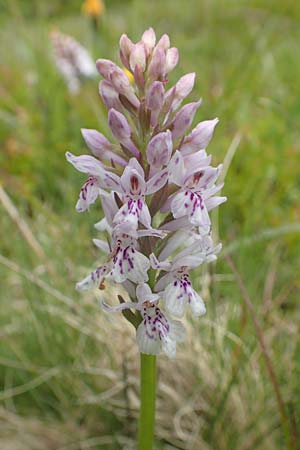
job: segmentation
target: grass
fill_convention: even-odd
[[[160,357],[159,370],[156,449],[213,450],[275,450],[297,447],[300,411],[299,406],[300,344],[299,339],[299,203],[299,132],[300,64],[297,58],[300,14],[297,4],[291,1],[190,1],[186,5],[178,0],[153,1],[107,2],[106,14],[97,34],[80,12],[80,1],[63,7],[59,2],[21,2],[14,0],[1,7],[0,124],[0,181],[19,212],[16,224],[1,203],[0,275],[1,288],[0,399],[0,448],[11,450],[133,449],[138,405],[138,358],[133,331],[118,314],[108,317],[100,312],[93,295],[77,295],[73,285],[93,264],[98,257],[90,239],[96,235],[93,225],[102,214],[95,207],[86,215],[75,214],[74,207],[81,181],[80,175],[65,163],[64,153],[67,148],[78,154],[85,150],[79,129],[95,127],[108,134],[104,109],[97,95],[97,80],[86,82],[78,96],[71,97],[52,63],[48,35],[53,26],[72,35],[89,48],[94,57],[117,58],[117,43],[121,32],[127,32],[134,40],[151,24],[159,35],[166,31],[180,51],[180,63],[170,81],[189,71],[197,71],[197,84],[192,98],[204,97],[197,119],[219,117],[220,122],[209,148],[216,164],[231,153],[224,191],[229,200],[214,217],[214,226],[225,247],[216,266],[195,275],[195,282],[206,298],[208,313],[202,320],[186,319],[190,339],[180,347],[175,363]],[[286,416],[286,438],[272,378],[265,364],[264,352],[235,277],[226,260],[228,254],[232,258],[252,303],[282,399]],[[27,223],[44,254],[37,254],[19,229],[20,218]]]

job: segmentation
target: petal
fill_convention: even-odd
[[[185,312],[187,304],[188,299],[187,295],[184,291],[180,281],[176,278],[175,280],[166,287],[163,296],[167,312],[175,317],[182,318]]]
[[[97,178],[93,177],[90,177],[84,184],[81,189],[79,196],[79,198],[76,205],[76,210],[79,212],[83,212],[89,209],[89,206],[94,203],[100,194],[99,186],[99,182]]]
[[[190,297],[189,301],[193,316],[197,317],[200,316],[204,315],[206,312],[206,310],[205,305],[203,300],[196,291],[193,290]]]
[[[169,262],[165,261],[162,262],[158,260],[154,253],[151,253],[149,257],[151,265],[152,268],[156,270],[162,270],[167,271],[171,269],[171,265]]]
[[[140,352],[146,354],[156,355],[160,354],[161,350],[161,344],[160,340],[156,337],[151,337],[147,334],[147,330],[144,324],[144,322],[141,322],[137,329],[137,335],[136,335],[138,347]]]
[[[99,267],[84,279],[76,284],[76,290],[81,291],[89,290],[90,289],[94,287],[99,285],[103,280],[107,274],[110,268],[106,265]]]
[[[93,157],[88,155],[84,155],[76,156],[69,152],[66,152],[66,157],[67,161],[71,163],[77,170],[81,172],[91,174],[89,175],[103,177],[105,170],[103,164],[97,159]]]
[[[227,201],[227,197],[223,196],[215,196],[217,197],[212,197],[207,200],[205,200],[206,207],[208,211],[210,211],[221,204]]]
[[[175,320],[171,320],[169,321],[170,325],[170,338],[175,340],[177,342],[183,342],[186,338],[186,330],[182,323],[179,321]]]
[[[183,185],[185,176],[185,171],[184,160],[182,155],[177,149],[170,161],[169,166],[168,164],[169,174],[169,181],[176,184],[176,185],[181,186]]]
[[[167,168],[159,171],[149,180],[147,181],[146,186],[146,192],[148,195],[154,193],[158,191],[165,185],[168,180],[169,171]]]
[[[97,247],[105,253],[108,254],[110,253],[110,249],[108,243],[105,241],[98,239],[93,239],[93,242],[95,245]]]

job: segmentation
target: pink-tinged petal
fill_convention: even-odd
[[[129,167],[137,171],[140,176],[144,179],[145,173],[144,175],[144,170],[136,158],[131,158],[128,163],[128,167]]]
[[[148,73],[149,79],[154,81],[164,77],[166,70],[166,57],[165,52],[162,48],[158,48],[156,47],[153,52],[153,54],[151,60],[149,64]]]
[[[195,80],[195,73],[190,73],[185,75],[179,79],[175,86],[175,94],[174,99],[172,103],[172,110],[174,110],[179,107],[182,102],[191,92],[194,86]]]
[[[183,144],[181,146],[181,152],[184,154],[189,154],[201,149],[205,149],[208,145],[213,135],[214,130],[219,120],[215,118],[216,119],[200,122],[184,140]]]
[[[137,230],[137,238],[145,237],[149,236],[156,237],[163,239],[167,236],[168,232],[167,232],[163,230],[159,230],[152,228],[149,227],[149,228],[141,230]]]
[[[108,192],[102,191],[100,196],[102,208],[103,211],[108,224],[112,227],[113,222],[113,218],[114,218],[119,209],[117,204],[115,200],[114,193],[112,192],[106,193]]]
[[[165,288],[163,296],[165,304],[166,310],[168,313],[178,318],[182,318],[185,312],[187,306],[188,298],[187,294],[184,291],[180,281],[176,277],[172,283],[171,283]]]
[[[209,166],[212,158],[211,155],[207,156],[205,151],[204,150],[200,150],[200,151],[190,155],[186,156],[184,156],[184,165],[186,169],[185,179],[187,179],[192,175]]]
[[[182,186],[184,182],[185,176],[185,169],[184,160],[182,154],[177,150],[176,150],[170,161],[169,166],[168,164],[169,176],[169,182],[171,182],[177,185],[178,186]]]
[[[206,189],[213,186],[213,185],[219,176],[221,172],[222,168],[222,165],[219,165],[219,166],[215,168],[210,166],[202,169],[201,174],[202,175],[195,187],[195,189]]]
[[[163,261],[166,259],[176,250],[182,245],[186,242],[189,237],[189,231],[187,230],[178,230],[178,231],[172,234],[167,240],[163,248],[163,249],[159,255],[159,260]]]
[[[100,156],[96,153],[100,150],[111,150],[112,148],[112,144],[106,139],[104,135],[97,131],[92,129],[86,129],[82,128],[81,131],[83,137],[88,147],[94,152],[95,156]]]
[[[168,131],[159,133],[152,138],[149,143],[146,150],[146,154],[148,163],[152,166],[159,169],[168,164],[170,160],[172,153],[173,148],[172,137],[170,130],[166,130]]]
[[[144,283],[142,283],[138,285],[136,289],[136,296],[140,305],[143,305],[144,302],[148,302],[152,303],[157,301],[159,299],[159,295],[157,294],[153,294],[148,284]]]
[[[111,83],[106,80],[102,80],[99,84],[99,93],[105,105],[108,110],[112,109],[112,108],[120,112],[122,112],[124,108],[123,107],[119,99],[119,94],[112,85]]]
[[[95,225],[94,223],[94,228],[101,232],[107,231],[110,235],[111,233],[111,227],[108,223],[107,219],[105,217],[98,222]]]
[[[154,193],[158,191],[166,184],[168,180],[169,172],[167,168],[159,171],[149,180],[147,181],[147,185],[146,192],[148,195]]]
[[[125,169],[121,177],[121,185],[123,189],[124,194],[132,197],[135,196],[141,196],[145,194],[146,188],[146,184],[144,178],[144,173],[143,175],[137,170],[128,165]]]
[[[76,290],[81,291],[89,290],[90,289],[100,285],[101,283],[107,275],[109,271],[109,267],[108,265],[104,265],[99,267],[84,279],[76,284]]]
[[[202,101],[201,99],[197,102],[190,103],[182,107],[180,111],[176,114],[174,119],[172,123],[172,135],[173,139],[177,139],[183,136],[186,131],[191,125],[194,118],[196,112],[200,105]]]
[[[127,161],[123,158],[112,151],[113,147],[111,143],[100,133],[98,131],[90,129],[81,129],[81,132],[84,139],[88,146],[92,151],[95,156],[102,160],[107,160],[113,162],[113,164],[117,164],[123,167],[127,166]]]
[[[218,185],[214,185],[207,189],[203,191],[203,198],[205,201],[206,202],[208,198],[209,198],[214,195],[222,189],[224,185],[224,183],[222,183]]]
[[[152,28],[148,28],[143,34],[141,39],[144,44],[147,54],[148,55],[151,53],[155,45],[156,41],[156,36],[154,31]]]
[[[96,62],[96,67],[98,71],[106,80],[110,81],[110,76],[113,71],[117,68],[116,64],[109,60],[105,59],[98,59]]]
[[[180,229],[186,227],[186,228],[191,227],[191,225],[187,217],[185,216],[184,216],[177,219],[171,221],[163,225],[163,229],[170,232],[179,230]]]
[[[144,201],[140,210],[139,215],[139,221],[144,227],[148,229],[151,228],[151,216],[147,205]]]
[[[183,256],[175,262],[173,263],[172,268],[174,270],[178,270],[182,267],[195,268],[202,264],[205,260],[205,254],[197,253],[199,254],[194,254]]]
[[[192,315],[195,317],[199,317],[205,314],[206,312],[206,310],[205,305],[203,300],[196,291],[193,290],[192,294],[190,297],[190,307],[192,311]]]
[[[146,106],[151,112],[151,125],[152,127],[156,126],[157,122],[158,116],[162,108],[164,101],[164,92],[165,92],[163,83],[159,81],[154,81],[151,85],[147,93],[146,100]]]
[[[166,261],[159,261],[153,252],[149,257],[150,259],[151,267],[156,270],[162,270],[167,271],[171,269],[171,263],[170,263]]]
[[[130,68],[129,60],[132,49],[134,45],[131,40],[130,40],[126,34],[123,34],[120,39],[119,43],[120,53],[120,58],[122,62],[127,69],[131,69]]]
[[[170,39],[168,35],[166,34],[164,34],[160,39],[157,44],[156,47],[156,49],[159,48],[165,51],[167,51],[169,49],[170,45]]]
[[[95,177],[89,177],[89,178],[84,184],[81,189],[79,196],[79,198],[77,202],[76,207],[77,212],[83,212],[89,209],[89,206],[94,203],[100,194],[99,185],[99,180]]]
[[[130,82],[127,76],[123,71],[123,70],[117,67],[110,75],[110,81],[115,89],[121,94],[125,96],[126,96],[129,101],[135,108],[139,108],[140,104],[140,102],[134,92],[134,90],[130,83]]]
[[[139,309],[139,307],[138,303],[134,302],[125,302],[115,306],[111,306],[106,303],[107,302],[101,301],[101,306],[104,312],[111,313],[123,311],[127,309]]]
[[[93,157],[88,155],[84,155],[76,156],[69,152],[66,152],[66,157],[67,161],[71,163],[77,170],[84,173],[88,173],[90,175],[103,178],[105,171],[103,164],[97,159]]]
[[[110,249],[108,243],[105,241],[98,239],[93,239],[93,242],[97,248],[98,248],[106,254],[108,254],[110,253]]]
[[[110,109],[108,115],[108,124],[111,129],[113,134],[116,138],[122,142],[127,140],[131,138],[132,131],[125,116],[121,113],[113,109]]]
[[[166,53],[166,73],[168,73],[172,71],[176,66],[178,62],[179,58],[179,56],[178,49],[174,47],[169,49],[168,49]]]
[[[227,201],[227,197],[223,196],[215,196],[217,197],[212,197],[206,200],[205,201],[206,206],[208,211],[210,211],[216,207]]]
[[[133,73],[135,71],[135,67],[138,66],[141,70],[143,72],[145,71],[146,65],[146,52],[145,47],[143,42],[139,42],[133,46],[130,56],[130,67]]]
[[[160,293],[164,290],[167,285],[172,281],[174,277],[173,273],[169,272],[168,272],[160,278],[156,284],[155,283],[154,291]]]
[[[120,183],[120,177],[115,174],[111,172],[107,171],[105,171],[103,178],[101,181],[101,187],[103,187],[105,189],[109,189],[113,190],[117,192],[122,192],[122,189]]]

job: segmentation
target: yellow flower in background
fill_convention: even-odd
[[[123,70],[126,75],[128,78],[131,84],[132,84],[134,80],[134,76],[133,75],[127,68],[123,67]]]
[[[104,2],[101,0],[85,0],[82,6],[82,10],[85,14],[95,18],[102,16],[104,12],[105,8]]]

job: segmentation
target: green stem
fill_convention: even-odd
[[[138,450],[153,450],[154,429],[155,417],[156,382],[156,355],[149,355],[141,353],[140,356],[140,412],[138,436]]]

